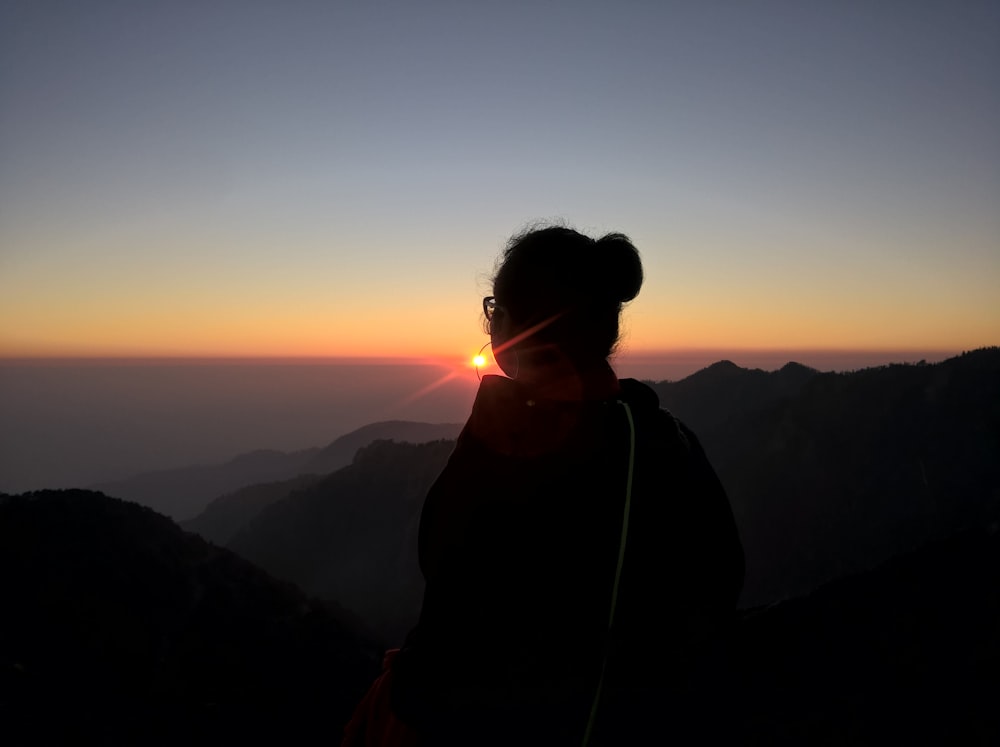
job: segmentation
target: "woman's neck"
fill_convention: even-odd
[[[619,390],[618,379],[606,359],[584,366],[574,365],[566,359],[550,360],[543,363],[527,361],[518,371],[515,379],[535,396],[541,399],[570,401],[597,400],[607,399],[616,396]]]

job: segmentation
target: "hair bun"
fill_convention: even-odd
[[[643,281],[643,272],[641,260],[638,251],[626,235],[619,233],[610,233],[597,240],[594,245],[598,259],[597,266],[603,274],[603,283],[611,299],[620,304],[630,301],[638,295]]]

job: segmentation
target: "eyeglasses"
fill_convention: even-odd
[[[492,321],[495,315],[499,313],[502,314],[504,310],[502,306],[498,305],[494,296],[488,296],[483,298],[483,312],[487,321]]]

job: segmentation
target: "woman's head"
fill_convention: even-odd
[[[526,361],[536,365],[565,360],[580,369],[605,361],[618,343],[620,308],[638,294],[644,276],[638,252],[626,236],[614,232],[595,240],[565,226],[528,230],[512,238],[502,254],[493,282],[493,291],[499,311],[489,326],[495,354],[502,368],[510,374],[510,361],[515,354],[520,366]]]

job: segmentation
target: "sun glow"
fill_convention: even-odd
[[[473,358],[472,362],[475,367],[480,368],[486,364],[486,360],[485,356],[481,354],[476,354]]]

